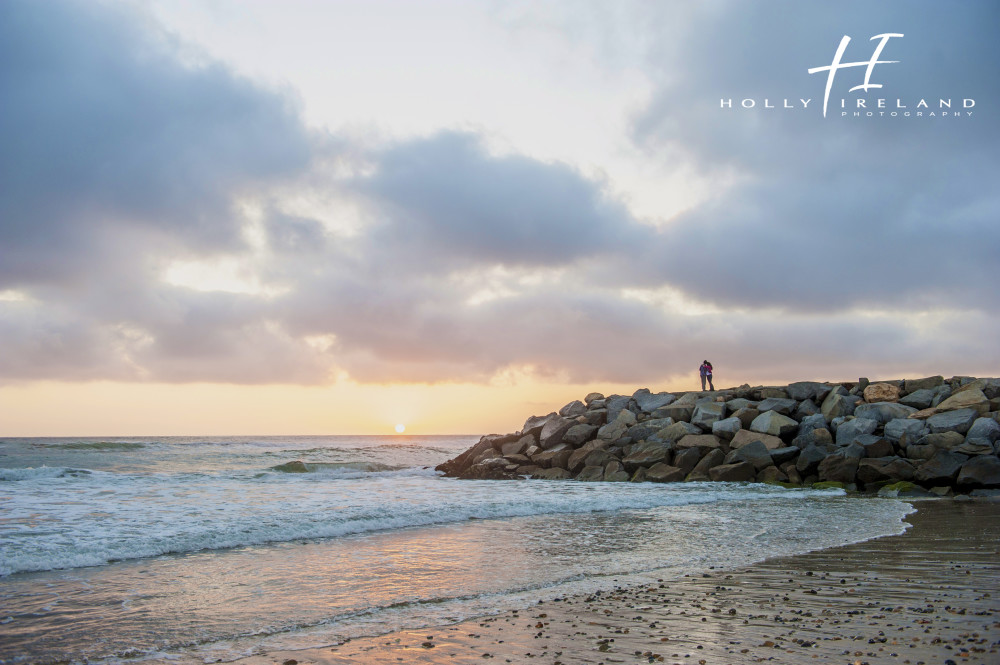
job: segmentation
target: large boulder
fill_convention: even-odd
[[[801,450],[795,446],[789,446],[781,448],[770,450],[770,455],[772,460],[775,465],[779,466],[795,459],[800,454]]]
[[[986,415],[990,410],[990,401],[981,389],[971,389],[956,393],[931,408],[919,411],[912,417],[927,417],[937,414],[950,411],[972,409],[979,415]]]
[[[564,444],[560,444],[554,448],[538,453],[530,458],[532,463],[542,468],[558,467],[559,468],[566,468],[569,459],[573,452],[572,448]]]
[[[574,401],[569,403],[559,410],[559,415],[568,418],[573,418],[585,414],[587,410],[586,404],[578,400]]]
[[[523,454],[529,447],[537,444],[537,438],[533,435],[526,435],[515,441],[502,444],[501,448],[501,452],[504,456],[517,455]]]
[[[688,448],[677,452],[673,459],[672,465],[681,469],[687,474],[692,471],[702,457],[701,449],[695,448]]]
[[[857,398],[854,396],[845,395],[832,391],[823,402],[821,406],[821,412],[825,419],[829,422],[838,417],[847,416],[853,414]]]
[[[709,473],[711,469],[723,463],[725,456],[721,449],[711,451],[703,457],[698,462],[686,477],[686,481],[711,481]]]
[[[563,437],[571,428],[578,424],[575,420],[564,418],[559,415],[548,420],[543,427],[539,434],[539,446],[546,450],[551,449],[563,442]]]
[[[624,436],[630,426],[636,424],[637,420],[635,414],[627,410],[619,410],[615,419],[600,428],[597,434],[598,438],[613,441],[618,439]]]
[[[856,408],[854,414],[856,418],[867,418],[875,420],[881,424],[885,424],[894,419],[898,419],[907,418],[918,410],[913,407],[898,403],[890,402],[877,402],[871,403],[859,404]]]
[[[964,488],[1000,488],[1000,459],[993,456],[978,456],[972,458],[962,465],[956,480],[957,485]]]
[[[574,472],[580,471],[586,464],[586,459],[594,452],[598,450],[605,450],[609,444],[607,441],[599,440],[593,440],[588,442],[573,452],[567,461],[566,468]],[[600,463],[602,467],[607,460],[605,460]]]
[[[951,449],[954,452],[970,456],[989,455],[996,455],[995,445],[988,440],[983,438],[971,438],[965,440],[962,444]]]
[[[509,463],[504,458],[492,458],[470,466],[457,476],[461,479],[472,480],[496,480],[513,479],[517,478],[516,471],[508,470],[507,467]]]
[[[966,440],[977,439],[985,439],[992,443],[1000,439],[1000,424],[995,419],[987,417],[983,417],[975,420],[967,433]]]
[[[926,419],[926,423],[932,433],[951,431],[965,435],[977,419],[978,413],[973,409],[958,409],[944,412],[933,415]]]
[[[882,436],[871,434],[859,436],[855,438],[855,442],[863,447],[865,452],[864,457],[875,458],[887,457],[893,455],[894,449],[892,443]]]
[[[792,417],[800,421],[804,418],[815,415],[822,416],[818,405],[811,400],[805,400],[800,402]]]
[[[648,467],[659,462],[668,462],[672,451],[673,445],[665,442],[649,441],[633,445],[630,452],[622,461],[626,470],[633,472],[640,467]]]
[[[604,400],[605,396],[601,393],[597,392],[590,392],[584,399],[585,404],[589,406],[594,402],[598,400]]]
[[[820,413],[807,416],[801,419],[800,421],[798,433],[801,436],[817,429],[826,429],[828,424],[824,416]]]
[[[860,460],[856,475],[857,481],[867,485],[888,480],[903,479],[892,475],[887,470],[891,464],[899,458],[891,457],[885,457],[883,458],[867,458]],[[913,477],[913,470],[912,466],[908,465],[910,469],[910,476],[907,480]]]
[[[905,438],[908,442],[915,441],[929,431],[924,422],[916,419],[905,418],[891,420],[885,425],[884,432],[886,438],[893,443],[900,443]]]
[[[712,481],[721,482],[742,482],[754,480],[756,472],[754,466],[748,462],[740,462],[733,464],[725,464],[713,467],[709,471],[709,476]]]
[[[819,463],[817,470],[820,480],[840,482],[847,484],[854,483],[859,465],[860,459],[856,457],[836,453],[828,456]]]
[[[698,435],[692,434],[682,438],[676,442],[676,447],[678,451],[690,448],[697,448],[702,455],[713,449],[721,448],[721,442],[716,436],[709,434]]]
[[[543,468],[536,471],[532,474],[532,478],[536,479],[553,480],[559,480],[568,479],[572,477],[571,473],[565,469],[561,468]]]
[[[811,400],[815,402],[821,402],[830,392],[831,386],[824,383],[805,381],[790,384],[786,387],[786,391],[791,399],[801,402],[807,400]]]
[[[805,447],[800,453],[796,461],[795,468],[803,478],[816,472],[819,464],[828,456],[827,452],[812,444]]]
[[[761,401],[756,408],[762,413],[768,411],[774,411],[782,415],[788,416],[796,410],[798,406],[798,402],[794,399],[768,398]]]
[[[774,410],[765,410],[751,423],[750,430],[756,432],[778,437],[790,436],[796,432],[800,424],[793,419]]]
[[[929,389],[919,389],[900,398],[899,403],[919,409],[924,409],[929,408],[932,404],[936,393]]]
[[[907,393],[912,393],[919,390],[930,389],[944,385],[944,380],[943,376],[935,376],[931,377],[916,379],[908,379],[904,380],[904,391]]]
[[[593,425],[583,423],[579,423],[570,428],[562,437],[562,441],[576,447],[578,447],[594,438],[599,428]]]
[[[851,443],[858,437],[862,435],[870,434],[876,430],[879,424],[876,420],[865,418],[857,418],[843,423],[837,428],[836,437],[836,441],[838,445],[847,445]]]
[[[586,466],[576,475],[576,480],[592,482],[603,481],[604,477],[604,466]]]
[[[559,418],[559,414],[553,412],[544,416],[532,416],[527,419],[524,424],[521,431],[522,436],[531,434],[538,435],[550,419]]]
[[[619,461],[611,461],[605,466],[604,473],[604,480],[607,482],[626,482],[630,480],[631,476],[627,471],[626,472]]]
[[[719,402],[708,402],[697,405],[694,411],[690,422],[705,431],[711,431],[714,423],[724,418],[726,411],[726,407],[725,403]]]
[[[688,435],[701,433],[701,429],[691,423],[685,422],[676,422],[671,425],[657,432],[656,436],[660,439],[668,441],[678,441]]]
[[[755,432],[749,430],[741,429],[733,436],[729,443],[731,449],[738,449],[753,441],[762,441],[769,450],[781,448],[785,445],[779,437],[771,435],[765,433]]]
[[[733,412],[732,416],[740,420],[743,429],[749,429],[753,421],[760,413],[760,411],[754,407],[743,407]]]
[[[773,466],[769,466],[759,471],[756,477],[757,482],[768,483],[783,483],[789,481],[789,476],[777,467]]]
[[[732,452],[735,462],[745,461],[751,463],[757,472],[774,464],[770,452],[762,442],[758,441],[752,441],[739,449]]]
[[[916,481],[926,485],[933,485],[951,484],[956,478],[963,465],[970,460],[966,455],[940,450],[931,459],[925,462],[917,468],[915,476]]]
[[[647,469],[645,475],[646,480],[654,482],[678,482],[683,481],[685,477],[685,473],[682,469],[662,463],[657,463]]]
[[[899,386],[893,384],[882,382],[869,384],[863,391],[864,401],[869,403],[882,402],[894,402],[898,401],[901,395],[901,390]]]
[[[695,407],[693,404],[679,404],[676,402],[655,409],[653,413],[653,417],[658,418],[671,418],[675,421],[680,422],[682,421],[686,422],[690,421]]]
[[[657,394],[653,394],[646,389],[641,389],[632,396],[641,412],[651,413],[661,407],[666,406],[675,401],[676,397],[671,394],[663,392]]]
[[[608,413],[608,422],[612,422],[616,420],[620,413],[625,410],[629,410],[635,404],[630,396],[619,396],[615,395],[607,398],[606,406]]]
[[[735,417],[732,417],[717,421],[712,424],[712,433],[724,441],[730,441],[733,437],[742,427],[741,421]]]

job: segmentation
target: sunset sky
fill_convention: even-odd
[[[414,434],[506,432],[588,393],[695,388],[702,358],[715,364],[717,387],[778,382],[962,374],[1000,376],[1000,127],[997,35],[1000,7],[996,2],[502,2],[6,1],[0,8],[0,436],[223,434],[390,434],[398,423]],[[883,34],[891,33],[864,91],[865,66],[837,70],[823,117],[826,72],[844,35],[850,37],[842,62],[866,62]]]

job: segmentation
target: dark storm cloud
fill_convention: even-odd
[[[76,277],[87,266],[107,266],[108,259],[129,254],[116,237],[122,228],[156,231],[199,251],[232,248],[242,242],[230,209],[232,193],[261,180],[292,175],[309,163],[310,139],[287,96],[267,92],[214,63],[192,66],[181,64],[179,46],[164,32],[123,6],[53,1],[0,3],[0,87],[3,91],[3,111],[0,115],[0,180],[4,182],[0,210],[0,288]]]
[[[737,184],[673,221],[641,265],[662,267],[645,277],[678,285],[697,297],[728,305],[773,306],[826,311],[859,306],[977,306],[995,309],[1000,301],[989,277],[1000,254],[1000,200],[992,184],[1000,171],[1000,89],[996,84],[993,26],[1000,18],[996,3],[827,3],[769,2],[729,4],[724,12],[707,13],[693,25],[689,39],[661,46],[652,53],[662,82],[647,109],[635,119],[635,141],[652,152],[693,160],[705,173],[735,173]],[[881,59],[901,62],[876,66],[871,81],[885,86],[862,94],[848,89],[863,82],[863,68],[843,69],[836,74],[828,117],[821,117],[826,73],[808,74],[806,69],[829,64],[843,34],[853,37],[843,61],[867,61],[875,45],[868,38],[886,31],[905,34],[889,41]],[[884,97],[891,113],[899,100],[913,113],[922,98],[937,112],[939,98],[952,99],[953,111],[961,111],[964,98],[976,100],[971,118],[840,117],[839,99],[853,101],[860,95],[871,108]],[[810,109],[763,109],[765,97],[776,106],[811,98]],[[742,99],[754,99],[756,109],[740,109]],[[731,100],[734,108],[720,108],[722,99]]]

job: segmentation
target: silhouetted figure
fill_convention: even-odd
[[[713,366],[708,360],[704,360],[700,367],[700,371],[702,391],[705,391],[706,379],[707,379],[710,390],[714,391],[714,385],[712,381],[713,371]]]

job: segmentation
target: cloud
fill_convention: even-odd
[[[574,165],[490,152],[480,134],[448,130],[373,144],[307,129],[291,92],[267,89],[196,53],[141,14],[121,5],[10,2],[0,5],[0,93],[12,106],[0,116],[0,175],[14,186],[0,194],[0,295],[0,334],[0,374],[5,380],[66,379],[322,383],[343,372],[362,382],[488,381],[509,370],[585,383],[664,381],[691,373],[704,356],[713,359],[721,377],[839,378],[865,372],[976,371],[969,359],[997,368],[1000,358],[987,341],[999,322],[991,276],[997,254],[996,129],[990,121],[997,94],[967,63],[984,53],[987,5],[963,5],[938,22],[905,12],[903,63],[915,63],[884,80],[909,96],[929,90],[976,97],[978,116],[921,125],[819,117],[818,113],[719,110],[719,96],[817,96],[823,84],[804,70],[829,58],[840,34],[893,29],[896,9],[880,15],[799,3],[682,8],[687,33],[660,23],[678,17],[666,8],[637,5],[649,32],[647,72],[656,86],[629,139],[677,169],[695,169],[724,183],[709,201],[655,227],[636,218],[606,180],[585,175]],[[242,289],[170,277],[182,267],[217,265],[247,282]],[[297,204],[305,192],[332,205],[322,212]],[[979,25],[962,50],[937,52]],[[819,24],[830,43],[805,28]],[[619,37],[611,26],[602,50]]]

